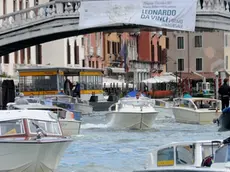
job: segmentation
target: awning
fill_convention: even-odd
[[[121,86],[126,87],[126,83],[116,79],[111,78],[103,77],[103,86],[104,88],[108,88],[113,87],[113,85],[116,87],[122,88],[123,87]],[[133,84],[129,84],[129,88],[132,88],[133,86]]]
[[[182,79],[186,79],[197,80],[202,80],[203,78],[199,76],[195,75],[197,74],[191,73],[187,73],[183,72],[181,74],[179,73],[178,72],[178,76],[181,76]],[[215,72],[198,72],[199,74],[203,76],[207,79],[214,79],[216,77],[214,73]]]
[[[152,78],[147,79],[142,81],[142,82],[147,83],[154,83],[152,84],[157,83],[165,83],[172,82],[176,82],[176,80],[179,80],[179,77],[176,78],[176,76],[169,73],[164,73],[166,74],[163,74],[159,76],[155,76]]]

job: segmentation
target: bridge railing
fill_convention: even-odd
[[[3,33],[15,30],[20,29],[23,27],[31,26],[32,25],[40,22],[46,21],[53,18],[62,16],[71,17],[71,15],[74,17],[79,17],[80,15],[79,10],[81,2],[78,0],[56,0],[51,2],[39,5],[12,13],[10,13],[6,15],[0,16],[0,34],[5,34]],[[197,15],[211,15],[215,14],[224,16],[226,17],[230,17],[230,3],[225,1],[226,0],[197,0]]]
[[[58,0],[39,5],[29,8],[12,13],[10,13],[6,15],[0,16],[0,32],[2,35],[5,31],[9,31],[9,29],[15,29],[28,26],[28,24],[31,25],[40,21],[44,21],[54,17],[57,16],[67,16],[71,17],[72,14],[75,17],[79,17],[80,13],[79,14],[80,1],[78,0]]]

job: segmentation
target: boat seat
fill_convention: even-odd
[[[212,164],[213,157],[214,156],[210,155],[206,157],[205,157],[202,162],[201,165],[203,167],[210,167]]]

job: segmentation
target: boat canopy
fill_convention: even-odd
[[[162,83],[175,82],[180,78],[178,77],[177,77],[171,73],[165,73],[159,76],[154,76],[154,77],[143,80],[141,81],[147,84],[150,83],[148,84]]]
[[[40,110],[3,110],[1,111],[0,112],[0,122],[3,121],[15,120],[20,119],[31,119],[45,121],[49,121],[56,122],[56,119],[52,117],[52,112],[48,111]]]

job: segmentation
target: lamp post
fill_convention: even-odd
[[[214,79],[216,79],[215,86],[216,90],[215,91],[216,95],[215,93],[215,98],[218,99],[218,93],[219,87],[218,89],[219,85],[219,73],[217,70],[215,73],[216,78]]]

